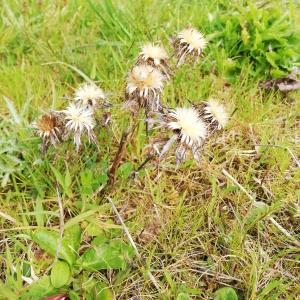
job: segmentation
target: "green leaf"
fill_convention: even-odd
[[[44,297],[52,295],[57,293],[58,291],[57,289],[52,286],[49,276],[44,276],[37,281],[28,286],[24,293],[22,293],[18,299],[21,300],[26,300],[30,299],[31,300],[39,300],[44,298]]]
[[[117,172],[118,176],[123,179],[127,179],[129,177],[133,170],[133,166],[131,162],[126,162],[122,164],[119,168]]]
[[[176,299],[177,300],[191,300],[191,299],[188,294],[184,293],[179,293]]]
[[[37,224],[39,227],[43,227],[44,225],[44,211],[42,201],[39,197],[36,200],[35,210],[36,216],[36,220]]]
[[[50,276],[52,285],[56,288],[60,288],[66,285],[68,282],[70,278],[71,274],[69,266],[66,262],[58,260],[54,265],[51,271],[51,275]]]
[[[59,183],[62,188],[64,193],[69,196],[71,196],[72,192],[71,191],[71,187],[72,181],[70,173],[67,166],[66,167],[66,172],[64,176],[60,173],[61,172],[54,167],[55,166],[50,165],[51,169],[55,176],[56,181]]]
[[[80,296],[74,291],[70,291],[69,294],[70,300],[80,300]]]
[[[267,60],[270,64],[271,65],[275,68],[277,68],[278,67],[276,62],[277,56],[275,52],[266,52],[265,55]]]
[[[66,170],[64,182],[64,188],[65,192],[69,197],[72,193],[71,188],[72,180],[71,175],[67,166],[66,165]]]
[[[66,229],[72,226],[77,224],[82,221],[86,220],[89,216],[91,216],[96,213],[104,209],[100,206],[97,207],[95,208],[84,212],[80,214],[75,217],[74,217],[66,222],[64,228]]]
[[[63,239],[67,241],[71,248],[72,250],[73,248],[74,252],[77,252],[80,246],[81,238],[81,232],[82,234],[81,228],[79,224],[76,224],[66,228],[64,232],[64,237]]]
[[[1,280],[0,282],[0,299],[7,299],[14,300],[18,300],[19,298],[16,294],[11,288],[13,288],[8,284],[3,284]]]
[[[56,254],[57,249],[59,240],[59,235],[57,232],[44,230],[45,229],[38,229],[32,234],[32,238],[39,246],[41,248],[54,257]],[[63,239],[61,243],[60,252],[59,250],[58,257],[68,262],[69,265],[72,266],[76,259],[76,254],[72,246],[72,242],[68,241],[67,239]]]
[[[263,289],[260,293],[259,296],[260,299],[262,299],[266,296],[269,295],[269,297],[272,293],[272,291],[276,290],[276,289],[282,285],[283,285],[283,282],[279,280],[273,280],[269,282]]]
[[[270,213],[270,207],[266,204],[262,202],[257,202],[256,201],[257,205],[252,207],[246,216],[244,220],[245,228],[246,232],[250,230],[256,224]]]
[[[65,182],[65,180],[63,176],[54,166],[50,165],[51,169],[54,174],[55,178],[57,181],[61,186],[62,187],[64,188]]]
[[[88,223],[87,227],[85,229],[85,234],[86,234],[90,236],[100,236],[104,234],[105,234],[105,232],[109,231],[110,235],[111,234],[115,232],[118,232],[122,230],[120,225],[118,225],[114,224],[112,220],[109,220],[105,222],[100,222],[95,218],[89,217],[91,218],[86,219],[86,220]]]
[[[225,287],[218,289],[215,293],[215,300],[238,300],[238,297],[234,289],[230,287]]]
[[[89,223],[87,227],[85,229],[85,234],[87,234],[89,236],[97,236],[102,234],[103,232],[103,228],[101,228],[101,226],[91,223]]]
[[[134,252],[132,247],[121,240],[105,241],[105,238],[101,237],[99,241],[98,245],[94,245],[91,249],[87,250],[80,258],[77,263],[84,269],[91,271],[99,270],[104,269],[125,269],[127,266],[129,260],[134,257]]]
[[[105,243],[109,243],[109,240],[103,232],[101,235],[99,235],[92,240],[91,244],[96,247],[99,246],[101,246],[105,244]]]
[[[103,283],[97,283],[96,287],[95,287],[97,298],[103,300],[111,300],[115,299],[112,292],[110,288]]]

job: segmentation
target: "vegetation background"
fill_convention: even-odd
[[[0,0],[0,243],[0,299],[42,299],[49,295],[66,293],[73,299],[235,299],[300,299],[300,169],[299,165],[300,147],[300,108],[299,93],[284,94],[259,89],[258,84],[261,80],[287,75],[293,66],[299,66],[300,33],[300,10],[298,1],[152,0],[102,0],[38,1]],[[108,200],[97,195],[96,190],[107,181],[107,169],[112,160],[122,133],[129,123],[129,115],[123,108],[124,78],[134,63],[141,45],[146,42],[162,42],[172,54],[169,39],[174,33],[190,24],[205,33],[209,41],[204,58],[195,66],[185,65],[179,69],[164,92],[164,102],[171,106],[185,106],[191,101],[199,102],[211,97],[221,99],[234,114],[227,129],[207,142],[200,166],[189,160],[176,170],[173,157],[166,159],[158,171],[155,163],[149,163],[134,181],[128,175],[145,159],[147,142],[142,117],[138,130],[119,169],[116,187],[107,194],[114,202],[142,256],[141,260],[126,261],[134,254]],[[31,127],[32,121],[49,108],[60,109],[66,106],[73,90],[89,77],[110,93],[110,100],[113,105],[111,127],[97,131],[101,151],[86,143],[78,156],[71,141],[56,149],[50,149],[44,158],[39,151],[39,139],[34,136]],[[64,238],[77,252],[56,253],[57,239],[63,221],[65,231]],[[160,285],[157,289],[149,278],[149,271]],[[109,268],[101,259],[105,256],[115,267]],[[76,259],[90,249],[89,257]],[[59,197],[63,205],[63,219],[59,207]],[[90,251],[94,249],[101,249],[101,255]],[[255,207],[254,199],[261,204]]]

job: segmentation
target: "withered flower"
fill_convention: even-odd
[[[62,111],[65,116],[65,122],[66,132],[74,134],[74,144],[76,145],[76,149],[78,152],[81,144],[81,138],[82,134],[87,134],[89,140],[97,144],[96,137],[93,130],[95,126],[95,120],[93,116],[93,111],[89,108],[82,107],[72,103],[67,108],[67,109]]]
[[[158,111],[161,106],[160,99],[164,83],[164,76],[160,71],[153,67],[148,65],[136,65],[129,74],[127,78],[126,93],[126,105],[130,107],[130,106],[135,107],[135,111],[141,108],[145,108],[146,112]]]
[[[168,59],[169,59],[168,55],[166,51],[163,47],[152,44],[146,44],[141,47],[141,51],[137,60],[137,65],[144,64],[146,64],[151,66],[160,70],[163,75],[168,79],[170,78],[171,69],[168,63]]]
[[[50,145],[56,146],[57,144],[61,142],[64,130],[62,118],[60,117],[59,113],[51,112],[50,113],[42,115],[37,121],[33,123],[33,129],[34,127],[36,133],[42,140],[42,152],[46,151]]]
[[[189,58],[195,61],[199,58],[207,44],[207,41],[202,33],[191,27],[190,27],[179,32],[175,38],[173,40],[173,46],[178,60],[177,64],[178,66],[182,64],[186,58]]]
[[[199,115],[198,111],[194,107],[189,108],[180,108],[170,109],[163,113],[158,114],[158,119],[151,119],[148,121],[159,124],[156,128],[160,128],[172,131],[172,135],[164,145],[160,151],[156,148],[160,157],[162,157],[170,149],[172,145],[176,142],[176,156],[177,164],[181,163],[186,157],[187,151],[191,150],[194,158],[198,161],[200,160],[200,151],[208,134],[206,123],[204,121]]]
[[[85,83],[78,88],[76,89],[75,94],[74,101],[75,99],[76,104],[83,107],[95,109],[99,106],[100,102],[104,102],[106,99],[106,95],[103,90],[94,84],[92,83]]]
[[[205,121],[210,132],[211,133],[216,132],[214,131],[218,130],[224,129],[228,122],[229,118],[228,114],[224,105],[218,102],[218,101],[214,99],[210,99],[210,100],[204,102],[199,105],[195,105],[194,107],[196,108],[200,115]]]

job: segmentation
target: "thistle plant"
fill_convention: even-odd
[[[169,56],[164,47],[157,44],[148,43],[143,45],[136,61],[126,78],[125,97],[125,107],[131,110],[133,119],[132,125],[123,133],[116,156],[109,171],[110,182],[114,184],[116,171],[126,150],[126,146],[133,137],[133,133],[138,123],[137,115],[142,108],[145,113],[146,130],[148,134],[149,124],[154,125],[155,142],[151,145],[159,159],[163,157],[174,148],[177,165],[184,161],[190,152],[194,159],[199,162],[201,157],[201,152],[206,140],[215,132],[224,129],[229,119],[224,105],[213,99],[198,104],[194,104],[190,107],[181,107],[171,108],[162,103],[162,98],[164,86],[167,80],[171,79],[172,75]],[[51,145],[55,145],[66,136],[73,136],[77,153],[81,145],[82,136],[87,136],[89,141],[98,145],[95,130],[96,125],[95,112],[107,104],[107,96],[105,92],[93,83],[85,83],[75,90],[73,102],[65,109],[58,113],[43,116],[35,126],[45,148]],[[186,61],[197,61],[202,54],[207,44],[204,35],[193,27],[189,27],[177,33],[172,42],[178,67]],[[104,114],[106,126],[110,121],[111,115]]]
[[[161,98],[162,92],[164,85],[165,78],[161,72],[157,69],[149,65],[144,64],[135,66],[129,73],[126,80],[127,81],[125,98],[126,100],[126,106],[131,109],[134,113],[138,112],[140,108],[144,108],[146,113],[151,112],[159,111],[161,107]]]
[[[164,47],[152,44],[149,43],[142,46],[137,60],[136,65],[146,64],[158,69],[167,79],[170,79],[171,72],[171,68],[169,64],[169,57],[167,52]]]
[[[42,140],[41,149],[43,153],[47,150],[50,145],[56,146],[56,145],[62,141],[62,139],[64,132],[64,127],[63,120],[60,114],[52,111],[48,113],[41,116],[37,121],[33,123],[33,127],[35,130],[36,135],[38,135]]]
[[[74,98],[67,108],[60,111],[53,111],[43,116],[32,124],[38,136],[42,137],[42,152],[44,152],[48,149],[50,145],[56,146],[60,142],[64,140],[69,136],[73,136],[74,144],[78,153],[81,145],[81,139],[84,134],[88,137],[88,141],[94,143],[98,148],[98,143],[94,129],[96,125],[95,114],[97,109],[106,107],[108,104],[106,93],[100,88],[93,83],[84,83],[75,90]],[[104,120],[106,126],[110,121],[110,117],[108,114]]]
[[[80,107],[84,107],[94,109],[92,110],[99,108],[101,104],[103,104],[105,101],[107,97],[103,90],[92,83],[85,83],[79,87],[75,90],[75,95],[74,100]]]
[[[74,134],[74,143],[76,147],[78,153],[81,143],[81,137],[84,133],[89,137],[89,142],[91,141],[97,145],[96,137],[94,131],[95,124],[95,120],[93,116],[93,112],[91,108],[84,107],[71,103],[66,109],[61,112],[65,115],[65,127],[68,134]]]
[[[202,33],[198,31],[192,27],[183,30],[178,33],[173,40],[173,45],[176,56],[178,60],[176,65],[179,66],[184,62],[186,58],[196,62],[198,58],[202,55],[203,51],[207,44],[207,41]]]
[[[179,107],[174,109],[168,109],[166,112],[159,114],[156,120],[152,119],[151,121],[158,124],[157,129],[162,129],[171,133],[171,136],[163,146],[161,150],[156,146],[162,142],[158,140],[154,147],[158,153],[159,157],[161,157],[170,150],[171,146],[175,143],[176,162],[179,164],[186,158],[188,151],[191,151],[195,160],[200,161],[200,151],[208,134],[208,129],[206,123],[200,116],[197,110],[192,107]]]
[[[215,99],[211,99],[209,100],[204,102],[198,105],[194,105],[194,107],[198,110],[199,114],[207,124],[207,126],[211,134],[218,130],[225,129],[223,128],[227,125],[229,118],[229,116],[224,105],[220,103],[216,100]]]

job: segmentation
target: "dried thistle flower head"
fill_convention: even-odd
[[[159,154],[161,156],[165,154],[170,148],[175,141],[177,141],[176,152],[176,157],[177,163],[181,163],[186,157],[187,150],[191,150],[194,157],[198,162],[200,158],[199,150],[201,149],[208,134],[207,127],[203,119],[200,117],[198,112],[195,108],[191,107],[192,108],[177,108],[169,110],[167,112],[160,114],[157,121],[156,120],[152,121],[159,124],[158,128],[166,128],[164,129],[172,130],[173,134],[171,138],[166,142]]]
[[[222,129],[227,125],[229,118],[228,114],[224,105],[214,99],[211,99],[198,106],[195,106],[199,112],[199,113],[205,121],[206,122],[211,133],[212,133],[217,130],[221,130]]]
[[[138,58],[137,63],[137,65],[142,64],[146,64],[154,67],[157,68],[168,78],[170,77],[170,72],[171,72],[170,68],[168,64],[168,55],[166,51],[163,47],[152,44],[146,44],[141,47],[141,51]]]
[[[192,58],[195,60],[202,54],[203,50],[206,46],[207,45],[207,41],[202,33],[191,27],[190,27],[179,32],[173,41],[173,45],[175,50],[175,53],[178,59],[178,65],[181,65],[184,61],[186,57]]]
[[[87,134],[89,140],[97,144],[95,135],[93,129],[95,125],[95,121],[93,115],[93,111],[89,108],[83,107],[72,103],[66,109],[62,111],[65,116],[65,126],[67,131],[74,134],[74,142],[76,146],[76,150],[78,151],[81,144],[81,134]]]
[[[53,112],[49,112],[51,113],[46,114],[41,117],[35,122],[33,124],[34,130],[35,128],[36,133],[42,140],[42,152],[45,152],[50,145],[52,145],[56,146],[56,144],[60,142],[62,137],[63,131],[63,126],[62,121],[59,116],[60,115]]]
[[[96,108],[101,100],[104,101],[106,98],[106,96],[102,89],[92,83],[86,83],[77,88],[75,92],[75,97],[74,99],[76,103],[80,106],[94,108],[92,109]]]
[[[160,102],[160,96],[161,96],[164,83],[164,77],[162,73],[158,70],[148,65],[136,65],[129,74],[127,78],[126,94],[126,98],[127,102],[138,102],[138,108],[144,107],[146,111],[158,111],[161,105]]]

